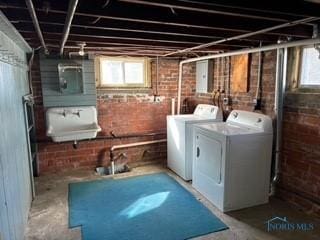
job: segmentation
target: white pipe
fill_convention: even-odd
[[[67,14],[65,22],[65,25],[63,30],[63,34],[60,46],[60,55],[63,55],[64,47],[67,41],[69,34],[71,26],[72,21],[77,7],[78,1],[79,0],[73,0],[69,2],[69,5]]]
[[[158,143],[165,142],[168,140],[166,139],[159,139],[161,140],[156,140],[140,142],[125,144],[116,145],[111,147],[110,151],[115,151],[113,150],[119,149],[133,147],[145,145],[148,145]]]
[[[114,175],[115,173],[115,168],[114,161],[112,161],[111,164],[111,174]]]
[[[180,62],[179,65],[179,69],[178,90],[177,110],[177,114],[180,114],[181,97],[182,77],[182,70],[183,64],[188,63],[204,60],[237,55],[251,53],[266,51],[279,49],[306,45],[310,45],[319,44],[320,42],[320,38],[315,38],[313,39],[301,40],[297,41],[282,43],[259,47],[255,48],[247,49],[242,49],[229,52],[225,53],[211,55],[200,57],[187,59]]]
[[[171,101],[171,115],[175,115],[175,98],[172,98]]]
[[[176,111],[178,115],[180,114],[181,98],[182,81],[182,77],[183,71],[182,72],[184,61],[181,61],[179,64],[179,72],[178,87],[177,105],[177,111]],[[185,61],[187,61],[186,59]]]
[[[261,73],[262,57],[262,53],[260,50],[258,58],[258,65],[257,80],[257,88],[255,98],[256,101],[258,101],[259,96],[260,92],[261,80]],[[261,47],[261,42],[260,45]]]
[[[202,48],[206,48],[215,45],[228,41],[237,40],[237,39],[241,39],[259,34],[260,34],[272,31],[278,29],[286,27],[288,27],[300,24],[318,20],[320,19],[319,17],[310,17],[302,19],[301,19],[290,22],[288,22],[278,25],[266,28],[256,31],[248,33],[242,34],[232,37],[222,39],[204,44],[203,44],[196,46],[179,50],[163,55],[164,57],[172,55],[179,53],[187,52],[198,49]]]
[[[27,8],[30,14],[34,27],[39,38],[41,44],[44,49],[45,54],[49,54],[49,51],[44,40],[43,36],[39,23],[34,6],[32,0],[26,0],[25,3],[26,1]]]

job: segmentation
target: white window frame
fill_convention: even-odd
[[[100,56],[95,59],[95,63],[97,87],[101,88],[112,89],[122,89],[141,88],[150,88],[151,86],[151,70],[150,59],[145,57],[118,57]],[[116,84],[106,84],[102,83],[101,78],[102,80],[102,74],[101,61],[104,60],[117,61],[128,62],[132,62],[143,63],[143,83],[135,84],[130,83]]]
[[[312,46],[305,46],[301,48],[300,63],[299,69],[300,67],[299,74],[299,88],[316,88],[316,89],[320,88],[320,81],[319,84],[302,84],[301,79],[302,81],[302,76],[303,60],[304,60],[303,57],[303,53],[304,49],[314,48],[313,44]],[[320,70],[320,66],[319,64],[319,68]]]

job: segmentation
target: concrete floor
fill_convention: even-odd
[[[192,187],[190,183],[186,183],[173,173],[161,166],[152,165],[148,166],[134,168],[131,172],[122,174],[115,175],[114,178],[121,178],[131,176],[147,174],[164,171],[173,177],[184,187],[188,190],[228,226],[228,230],[223,231],[196,238],[198,240],[216,239],[227,240],[242,240],[261,239],[265,240],[272,239],[300,239],[298,240],[320,239],[320,220],[307,215],[291,208],[285,203],[277,199],[270,199],[270,203],[265,205],[254,207],[225,214],[221,212],[208,201]],[[81,233],[80,228],[68,229],[68,205],[67,201],[68,195],[68,184],[71,182],[84,181],[108,178],[112,176],[106,176],[102,177],[97,175],[92,171],[75,171],[55,174],[40,177],[36,179],[36,183],[37,195],[32,205],[29,217],[29,221],[26,233],[26,240],[81,240]],[[313,223],[315,227],[313,231],[291,231],[267,232],[266,221],[274,216],[287,217],[288,221],[300,223]]]

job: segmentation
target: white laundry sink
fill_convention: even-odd
[[[75,141],[84,139],[88,139],[95,138],[97,134],[101,129],[97,122],[97,112],[95,107],[91,106],[87,107],[66,107],[52,108],[48,109],[46,113],[47,129],[47,136],[51,137],[54,142]]]

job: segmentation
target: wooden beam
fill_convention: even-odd
[[[183,5],[168,3],[171,1],[155,1],[135,0],[117,0],[121,2],[122,2],[138,4],[152,6],[167,8],[172,9],[178,9],[188,11],[203,13],[208,13],[218,15],[223,15],[242,18],[255,19],[270,21],[281,22],[286,22],[289,20],[294,20],[291,16],[291,18],[287,16],[287,18],[271,17],[252,14],[244,14],[238,11],[239,12],[224,10],[226,11],[221,11],[212,9],[204,8],[200,8],[192,6]]]
[[[256,26],[256,23],[252,24],[248,23],[242,26],[236,22],[232,22],[233,27],[232,27],[223,21],[220,21],[216,26],[205,24],[199,24],[182,22],[158,20],[148,18],[144,18],[121,16],[115,16],[107,15],[100,13],[94,13],[76,12],[75,15],[86,18],[93,18],[92,21],[97,18],[101,19],[126,22],[130,22],[138,24],[143,23],[143,24],[164,26],[171,27],[178,27],[188,29],[193,29],[198,30],[200,29],[205,30],[220,31],[240,33],[248,33],[256,29],[251,27]],[[294,29],[290,28],[275,32],[270,32],[266,35],[289,36],[306,38],[312,36],[312,28],[308,27],[301,28],[295,27]],[[38,7],[37,11],[43,15],[42,18],[48,19],[48,18],[54,18],[50,15],[54,14],[65,15],[67,11],[50,9],[49,12],[49,17],[44,9],[39,9]],[[16,6],[12,5],[0,4],[0,8],[7,9],[21,10],[22,11],[27,9],[22,6]],[[217,21],[210,21],[211,25]]]
[[[139,42],[160,43],[166,43],[171,44],[169,43],[178,44],[183,44],[198,45],[203,44],[203,42],[187,41],[174,40],[156,39],[152,39],[133,37],[123,37],[107,35],[96,35],[88,34],[74,33],[70,33],[69,36],[72,37],[77,37],[79,42],[82,41],[86,42],[85,38],[92,39],[106,39],[115,40],[134,41]],[[235,47],[242,48],[251,46],[253,45],[237,44],[231,44],[227,43],[229,44],[222,44],[222,45]],[[44,35],[49,36],[61,36],[61,33],[53,32],[43,32]],[[23,34],[30,33],[28,34],[33,33],[33,31],[20,30],[18,31]]]

